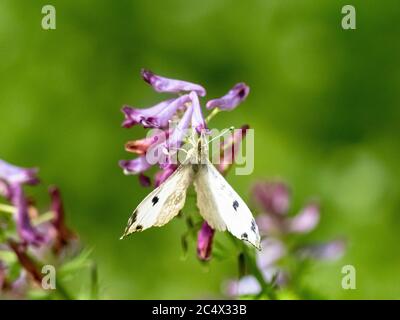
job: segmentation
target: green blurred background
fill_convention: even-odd
[[[182,220],[177,219],[166,226],[135,235],[124,241],[118,240],[130,213],[148,191],[139,185],[136,177],[123,175],[117,164],[119,159],[130,158],[123,148],[125,141],[145,135],[143,128],[123,129],[121,107],[124,103],[142,107],[150,106],[163,98],[142,81],[138,72],[144,66],[159,74],[203,84],[210,99],[222,95],[236,82],[244,81],[250,85],[251,93],[246,102],[233,112],[221,114],[213,121],[216,127],[239,126],[246,123],[255,129],[255,170],[251,176],[231,176],[227,178],[244,198],[248,200],[251,183],[262,178],[283,178],[294,190],[293,213],[308,199],[316,196],[322,204],[322,225],[305,240],[327,240],[337,236],[346,237],[349,245],[346,255],[338,262],[316,264],[307,278],[308,285],[325,298],[400,298],[400,258],[398,246],[400,238],[399,156],[400,74],[400,5],[398,0],[326,1],[286,0],[231,1],[227,0],[109,1],[45,1],[1,0],[0,5],[0,157],[17,165],[39,167],[43,185],[27,190],[46,204],[45,186],[53,182],[61,187],[66,203],[69,222],[93,251],[93,257],[98,261],[102,296],[110,298],[199,298],[219,296],[223,279],[236,275],[236,257],[204,266],[197,261],[193,244],[188,259],[182,259],[180,236],[185,228]],[[357,29],[345,31],[341,27],[341,7],[349,2],[357,8]],[[46,31],[41,28],[41,7],[46,4],[53,4],[57,11],[57,30]],[[357,268],[357,290],[341,290],[341,267],[351,263]]]

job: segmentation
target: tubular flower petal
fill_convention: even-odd
[[[37,184],[39,181],[37,177],[37,168],[23,168],[12,165],[0,159],[0,179],[6,181],[9,185],[18,184]]]
[[[121,110],[125,116],[125,120],[123,121],[122,126],[126,128],[129,128],[137,124],[139,124],[146,128],[153,126],[152,119],[157,116],[166,109],[168,109],[172,102],[177,99],[168,99],[170,100],[163,101],[155,105],[155,106],[144,109],[140,109],[131,107],[126,105]]]
[[[187,130],[191,121],[193,112],[193,106],[189,105],[186,110],[184,114],[180,120],[177,126],[174,128],[172,133],[165,143],[167,150],[175,150],[180,147],[181,144],[183,140],[187,134]]]
[[[170,131],[168,130],[162,131],[154,129],[158,132],[148,137],[141,139],[132,141],[128,141],[125,145],[125,150],[129,152],[138,154],[139,155],[144,155],[151,146],[154,145],[158,144],[164,141],[168,138]]]
[[[245,100],[248,95],[250,90],[248,86],[244,83],[238,83],[225,95],[220,98],[208,101],[206,105],[207,109],[212,109],[217,107],[222,110],[231,110],[237,107],[241,102]]]
[[[151,164],[148,163],[145,156],[144,155],[132,160],[121,160],[119,163],[120,167],[124,170],[124,174],[128,175],[133,174],[137,174],[145,171],[151,167]]]
[[[179,80],[171,79],[157,75],[150,71],[151,70],[142,69],[141,74],[143,79],[154,88],[155,91],[160,92],[179,93],[183,91],[189,92],[192,91],[196,92],[200,96],[206,96],[206,90],[200,85],[185,81]]]

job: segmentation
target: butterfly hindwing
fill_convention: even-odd
[[[227,182],[208,159],[206,163],[199,166],[199,170],[194,180],[194,183],[197,195],[197,205],[202,216],[214,229],[221,231],[227,230],[239,239],[247,241],[257,248],[260,248],[260,238],[257,226],[251,212],[245,203]]]
[[[185,203],[186,195],[186,191],[193,179],[193,171],[191,165],[181,165],[166,181],[153,191],[139,204],[130,217],[126,228],[123,237],[131,233],[141,231],[154,226],[162,226],[169,222],[172,218],[176,216],[183,207]]]

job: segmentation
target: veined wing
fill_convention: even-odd
[[[227,230],[239,239],[249,242],[260,250],[260,238],[257,226],[251,212],[244,201],[240,197],[217,170],[208,159],[206,163],[199,165],[199,170],[194,180],[194,183],[197,195],[197,205],[203,218],[207,221],[212,228],[221,231]]]
[[[186,191],[193,179],[194,174],[191,165],[181,165],[167,180],[149,194],[138,206],[133,212],[129,219],[122,238],[131,233],[145,230],[153,226],[162,226],[169,222],[172,218],[176,216],[183,207],[185,203],[186,195]]]

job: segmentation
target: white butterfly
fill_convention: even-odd
[[[197,205],[201,215],[213,229],[220,231],[228,230],[232,234],[239,239],[249,242],[258,249],[260,249],[260,239],[258,228],[250,210],[244,202],[208,159],[208,144],[204,134],[196,141],[192,135],[192,148],[187,151],[186,159],[167,180],[149,194],[138,206],[133,212],[129,219],[122,238],[134,232],[142,231],[153,226],[163,226],[176,216],[184,206],[188,187],[193,181],[197,195]]]

